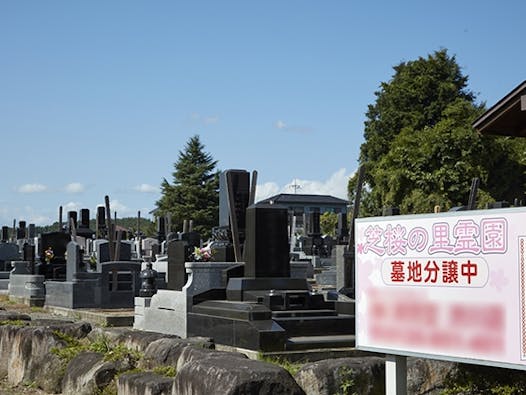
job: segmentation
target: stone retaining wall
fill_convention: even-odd
[[[83,322],[66,322],[57,320],[33,321],[29,316],[0,311],[0,377],[6,377],[11,385],[30,385],[38,387],[49,393],[76,394],[94,394],[98,393],[134,395],[145,394],[195,394],[273,394],[303,395],[347,393],[372,394],[384,394],[384,359],[377,357],[342,358],[306,363],[293,375],[278,364],[249,359],[244,354],[215,350],[213,340],[206,338],[183,338],[151,332],[138,331],[126,328],[92,328],[90,324]],[[98,345],[89,349],[81,349],[80,344]],[[414,389],[413,394],[425,393]]]

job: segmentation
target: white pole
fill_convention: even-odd
[[[386,355],[385,369],[386,377],[386,395],[407,395],[407,359],[405,356],[391,355]]]

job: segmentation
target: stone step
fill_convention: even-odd
[[[272,318],[291,317],[298,317],[321,316],[336,316],[337,312],[333,310],[327,309],[320,310],[295,310],[273,311],[272,314]]]
[[[337,316],[320,316],[298,317],[290,317],[274,318],[274,321],[279,325],[286,330],[288,337],[313,336],[326,335],[347,335],[354,334],[355,330],[355,317],[351,315],[344,315],[342,314]]]
[[[286,351],[303,350],[324,349],[355,347],[355,335],[337,335],[327,336],[323,336],[301,336],[288,338],[285,347]]]

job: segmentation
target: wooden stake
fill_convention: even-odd
[[[354,227],[355,221],[359,214],[360,203],[361,199],[361,193],[365,171],[363,164],[358,170],[358,178],[355,192],[355,196],[352,215],[350,223],[349,236],[348,248],[350,250],[354,248],[354,243],[355,233]]]

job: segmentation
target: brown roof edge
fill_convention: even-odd
[[[521,100],[521,95],[526,93],[526,80],[525,80],[495,104],[483,114],[472,123],[472,125],[478,132],[483,133],[486,126],[487,126],[491,123],[498,118],[517,102]]]

